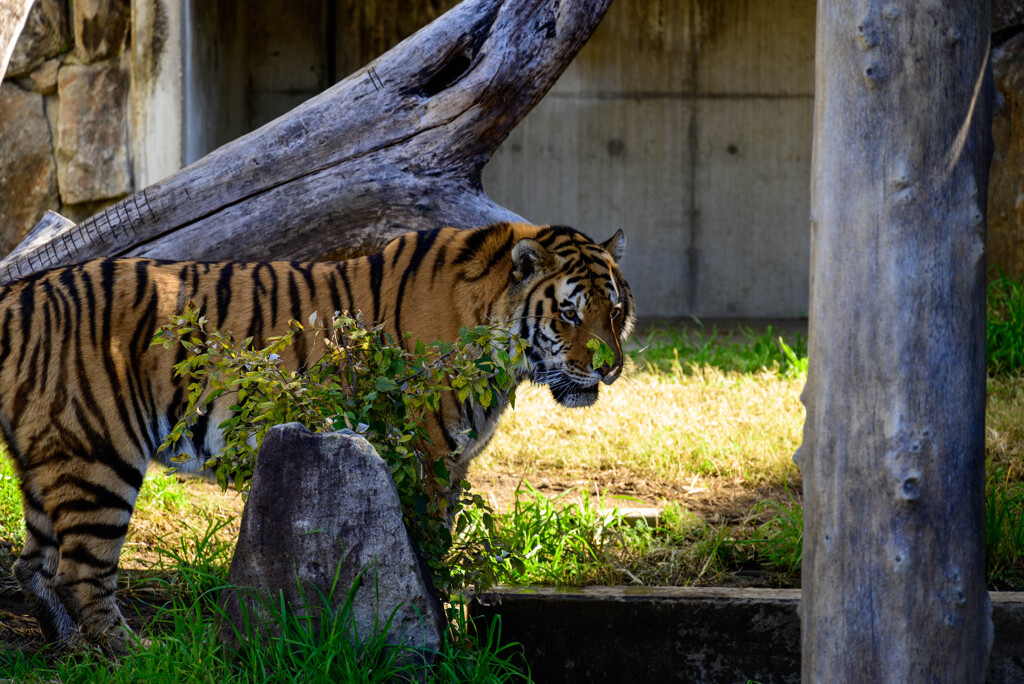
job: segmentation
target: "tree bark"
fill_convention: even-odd
[[[294,259],[343,258],[373,251],[402,231],[449,226],[466,227],[504,220],[523,220],[487,197],[481,186],[480,175],[492,152],[554,83],[600,22],[612,0],[466,0],[361,70],[273,122],[222,147],[187,168],[143,190],[76,226],[53,222],[50,228],[35,230],[33,243],[22,245],[0,263],[0,281],[6,282],[44,269],[101,256],[146,256],[174,259]]]
[[[946,3],[920,0],[818,0],[816,98],[812,184],[812,243],[809,372],[803,400],[807,410],[803,444],[796,458],[803,472],[805,529],[802,602],[802,673],[804,682],[983,682],[992,631],[984,574],[985,220],[990,142],[989,3],[985,0]]]
[[[35,0],[3,0],[0,4],[0,81],[5,74],[19,37],[25,25],[30,10]]]

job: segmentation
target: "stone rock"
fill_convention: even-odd
[[[71,39],[68,28],[67,5],[63,0],[36,0],[29,14],[24,28],[17,42],[4,78],[12,78],[27,75],[46,60],[71,47]]]
[[[56,140],[57,169],[61,198],[66,205],[124,196],[132,190],[131,168],[129,163],[128,100],[129,81],[127,71],[115,61],[87,66],[63,66],[58,73],[58,90],[60,102]]]
[[[1024,34],[1019,34],[992,51],[992,62],[996,89],[1001,96],[1002,106],[994,113],[992,129],[994,149],[990,171],[988,205],[987,266],[1002,268],[1008,275],[1016,277],[1024,275]]]
[[[0,253],[6,254],[17,245],[48,209],[59,209],[56,171],[50,130],[45,115],[42,95],[24,91],[14,85],[5,83],[0,86],[0,121],[4,122],[0,129]]]
[[[336,586],[330,604],[334,610],[343,606],[353,580],[362,572],[362,582],[352,601],[357,637],[366,639],[375,624],[383,626],[394,611],[388,640],[428,652],[440,648],[444,626],[443,612],[423,562],[404,526],[397,491],[389,469],[367,441],[349,430],[316,435],[295,422],[270,429],[261,446],[229,575],[230,585],[252,589],[264,596],[283,596],[290,605],[303,612],[302,596],[312,597],[315,605]],[[223,606],[231,624],[241,625],[243,601],[250,617],[262,615],[255,600],[243,591],[226,592]],[[234,642],[234,632],[225,624],[221,633],[226,640]],[[256,618],[261,630],[275,633],[275,627]],[[301,613],[318,620],[315,609]]]
[[[52,59],[44,62],[29,74],[27,79],[31,85],[31,90],[38,92],[44,95],[49,95],[57,93],[57,80],[60,63],[60,59]]]
[[[74,0],[73,5],[75,42],[77,56],[86,64],[116,56],[120,54],[124,46],[130,22],[130,0]]]

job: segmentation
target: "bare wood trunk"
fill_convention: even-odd
[[[0,281],[9,281],[44,269],[100,256],[147,256],[176,259],[295,259],[340,258],[373,251],[393,236],[409,230],[447,226],[465,227],[521,218],[486,197],[479,176],[494,149],[545,94],[596,28],[612,0],[466,0],[361,70],[287,114],[78,225],[54,222],[0,261]]]
[[[990,139],[989,3],[985,0],[961,2],[819,0],[812,203],[812,244],[809,373],[803,399],[807,409],[803,446],[796,457],[804,475],[805,525],[802,602],[803,682],[983,682],[992,631],[984,574],[984,491],[985,317],[984,242]]]
[[[0,81],[5,74],[19,37],[25,25],[30,10],[35,0],[2,0],[0,4]]]

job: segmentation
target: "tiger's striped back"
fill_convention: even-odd
[[[587,405],[596,399],[600,382],[612,382],[622,369],[622,345],[632,326],[634,303],[616,264],[623,244],[621,233],[602,246],[569,228],[500,224],[470,231],[448,229],[403,235],[372,256],[340,262],[204,263],[125,259],[98,260],[42,273],[0,289],[0,425],[21,482],[27,530],[25,547],[14,569],[27,602],[49,640],[68,640],[82,624],[85,638],[113,651],[123,650],[128,633],[114,599],[118,558],[148,462],[187,406],[187,384],[172,372],[186,351],[149,346],[156,330],[193,301],[212,324],[239,337],[253,337],[255,345],[315,312],[328,321],[336,311],[362,311],[367,319],[380,322],[399,339],[406,330],[417,340],[456,339],[460,327],[486,323],[504,324],[531,342],[529,368],[518,369],[518,382],[528,377],[549,384],[556,398],[567,406]],[[505,405],[472,408],[446,393],[438,411],[426,417],[432,444],[425,446],[433,458],[446,458],[454,482],[462,481],[470,460],[487,445]],[[229,414],[230,401],[223,397],[194,428],[190,451],[198,456],[193,471],[224,444],[217,427]],[[613,349],[615,361],[595,370],[585,343],[596,336]],[[299,369],[316,353],[300,335],[286,352],[285,365]]]

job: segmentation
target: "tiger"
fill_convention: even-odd
[[[556,402],[569,407],[587,407],[597,400],[600,386],[617,380],[623,369],[623,347],[635,323],[634,299],[618,265],[626,245],[622,230],[600,245],[572,227],[503,223],[472,229],[447,228],[402,234],[373,255],[335,262],[178,262],[139,258],[93,260],[31,275],[0,288],[0,427],[20,483],[26,530],[24,548],[12,568],[27,605],[48,642],[65,645],[93,644],[110,653],[125,653],[133,637],[119,610],[115,595],[119,559],[138,492],[151,459],[170,465],[170,450],[158,448],[187,409],[188,380],[175,375],[174,366],[186,358],[186,349],[151,344],[157,330],[193,305],[217,328],[260,343],[313,312],[328,321],[338,312],[361,312],[403,342],[457,339],[461,327],[497,323],[527,341],[526,363],[514,370],[514,384],[527,380],[548,386]],[[461,401],[447,391],[437,410],[423,417],[431,441],[423,447],[429,458],[445,458],[453,484],[463,481],[470,462],[490,441],[507,400],[484,407]],[[222,396],[199,418],[184,449],[196,459],[177,468],[202,472],[202,463],[225,444],[218,427],[230,414],[231,399]],[[300,335],[282,354],[285,367],[299,370],[311,355]],[[613,351],[598,367],[587,341],[596,337]]]

